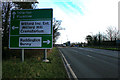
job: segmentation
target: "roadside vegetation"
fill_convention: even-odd
[[[70,46],[72,47],[84,47],[82,48],[86,47],[91,48],[103,49],[112,50],[116,50],[116,51],[120,50],[120,45],[119,47],[120,43],[120,38],[118,36],[120,35],[120,31],[115,27],[113,26],[109,26],[106,30],[106,32],[99,32],[98,34],[94,34],[91,32],[90,31],[91,35],[90,34],[85,37],[85,40],[88,42],[84,43],[86,42],[82,43],[84,42],[79,43],[81,42],[71,43]],[[63,44],[67,44],[65,45],[68,46],[70,45],[66,45],[69,43],[67,42]]]
[[[86,39],[87,42],[86,47],[95,48],[100,49],[115,50],[119,50],[119,45],[120,43],[118,35],[119,37],[120,33],[120,32],[116,27],[110,26],[105,30],[107,31],[102,33],[98,32],[100,33],[94,35],[93,34],[91,35],[87,35],[85,39]]]
[[[7,60],[3,60],[2,69],[2,76],[4,79],[7,78],[58,78],[65,79],[67,78],[67,74],[64,67],[61,57],[57,48],[53,48],[53,49],[49,51],[48,55],[48,59],[51,61],[48,63],[46,63],[42,61],[43,59],[43,57],[38,57],[40,56],[36,57],[26,58],[24,62],[21,62],[20,58],[12,58]]]

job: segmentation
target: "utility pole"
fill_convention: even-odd
[[[101,38],[100,33],[99,31],[99,47],[100,49],[100,43],[101,39],[100,38]]]

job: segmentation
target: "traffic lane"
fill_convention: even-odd
[[[61,52],[62,51],[68,62],[68,64],[69,62],[73,70],[78,78],[117,78],[118,76],[118,69],[117,65],[115,66],[111,66],[111,64],[109,64],[104,61],[99,60],[96,58],[95,58],[88,56],[80,54],[82,53],[87,53],[84,51],[79,52],[76,50],[73,49],[75,48],[60,48]]]
[[[107,67],[110,68],[109,66],[111,66],[111,68],[113,68],[113,70],[111,70],[112,72],[118,73],[118,58],[112,58],[113,57],[103,56],[103,55],[98,55],[96,53],[93,52],[89,52],[89,51],[84,51],[84,55],[88,56],[89,58],[92,58],[98,62],[105,63],[104,67],[106,65],[110,65]],[[73,51],[80,53],[81,50],[78,49],[76,48]],[[115,71],[112,71],[115,70]],[[72,49],[71,49],[72,50]],[[82,54],[83,55],[83,54]],[[116,72],[115,72],[116,71]]]
[[[102,49],[89,48],[85,48],[79,47],[79,49],[81,49],[94,52],[106,55],[116,57],[118,58],[118,53],[119,51],[106,50]]]
[[[78,52],[79,54],[87,56],[95,59],[99,61],[103,62],[107,64],[109,64],[114,67],[116,67],[117,64],[118,66],[118,58],[108,57],[109,56],[99,55],[94,52],[91,52],[78,49],[79,48],[74,48],[73,50],[74,52]],[[84,53],[79,53],[82,51]],[[112,58],[112,60],[110,59]],[[72,48],[71,47],[71,49],[72,49]]]
[[[98,78],[98,75],[100,76],[101,75],[104,77],[108,78],[111,77],[115,77],[117,73],[118,69],[117,71],[117,68],[114,67],[114,68],[109,65],[105,62],[103,62],[94,58],[94,59],[90,57],[83,55],[78,54],[78,52],[77,51],[72,49],[73,48],[69,49],[65,48],[64,53],[65,51],[65,55],[68,60],[68,61],[71,65],[71,67],[72,67],[78,68],[76,66],[77,66],[81,65],[80,68],[81,70],[79,70],[79,68],[77,69],[76,70],[77,73],[79,74],[80,71],[82,71],[81,73],[85,74],[86,72],[91,73],[87,75],[89,76],[84,75],[82,75],[86,77],[85,78],[87,77],[90,78],[88,77],[92,78],[90,77],[97,78]],[[98,74],[97,76],[94,74]],[[96,70],[97,73],[95,73]],[[80,76],[83,74],[79,75]],[[66,55],[67,53],[67,57]],[[79,62],[79,65],[78,64]]]
[[[78,57],[75,57],[77,56],[73,53],[75,52],[69,51],[66,47],[66,51],[65,49],[60,49],[61,51],[64,55],[70,65],[77,77],[78,78],[97,78],[102,77],[90,69],[85,65],[81,62],[80,62]],[[82,56],[81,55],[81,57],[82,57]],[[83,56],[83,58],[84,58],[84,57]]]
[[[118,65],[118,61],[119,63],[120,61],[117,57],[107,56],[99,54],[96,53],[100,51],[98,49],[97,52],[85,50],[83,48],[82,50],[78,48],[72,48],[76,51],[78,51],[79,54],[85,55],[93,58],[93,57],[101,61],[104,61],[112,65],[113,66],[114,66]],[[83,51],[85,53],[79,53],[79,52]],[[103,53],[109,55],[109,53],[105,53],[105,52]],[[113,52],[115,51],[111,51],[111,53]],[[111,61],[111,59],[112,59],[112,60]]]

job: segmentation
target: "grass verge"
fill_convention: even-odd
[[[57,48],[53,48],[49,54],[48,52],[48,59],[51,61],[48,63],[42,62],[42,58],[41,61],[39,58],[35,58],[35,57],[25,59],[25,61],[23,62],[21,62],[20,58],[12,59],[14,58],[7,60],[3,60],[2,65],[2,77],[5,78],[60,78],[65,79],[67,78],[67,74],[64,67],[61,57]],[[33,54],[35,54],[34,52]]]

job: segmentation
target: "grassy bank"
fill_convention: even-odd
[[[67,74],[64,67],[61,57],[57,48],[53,48],[48,54],[48,59],[51,61],[48,63],[42,62],[42,58],[40,57],[33,57],[25,59],[26,60],[24,62],[20,62],[22,61],[18,58],[12,58],[8,60],[4,60],[2,66],[2,77],[5,78],[67,78]]]

